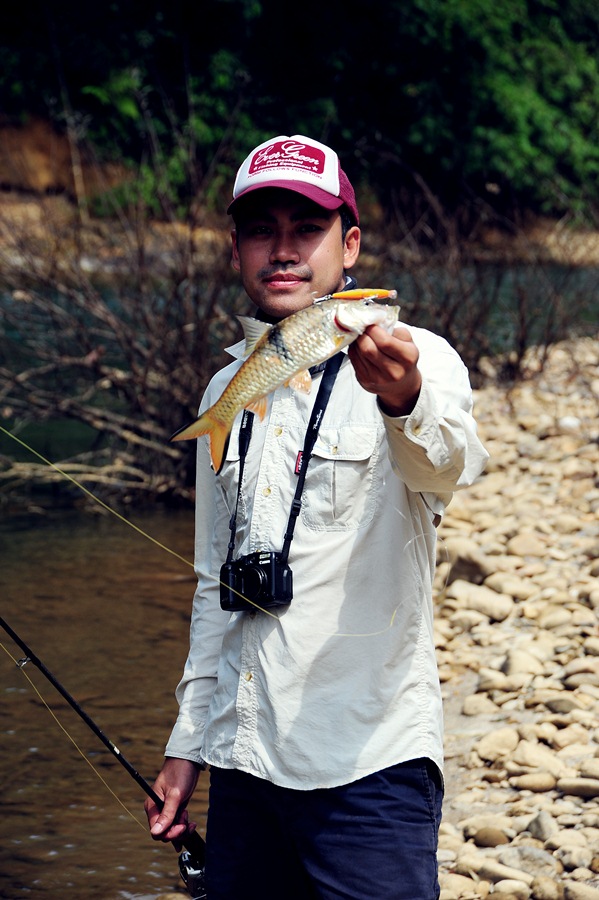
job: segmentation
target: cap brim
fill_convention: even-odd
[[[340,208],[344,203],[342,199],[331,194],[313,185],[296,181],[274,180],[271,182],[262,182],[251,187],[242,192],[232,202],[226,211],[230,215],[242,199],[255,192],[267,188],[274,188],[293,191],[309,199],[325,209],[332,210]]]

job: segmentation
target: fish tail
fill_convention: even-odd
[[[189,440],[206,434],[209,436],[210,454],[213,467],[217,475],[222,467],[230,436],[231,427],[214,415],[212,409],[208,409],[192,423],[179,429],[171,436],[170,441]]]

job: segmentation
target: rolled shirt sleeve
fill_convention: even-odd
[[[408,327],[420,352],[419,365],[422,376],[422,385],[416,406],[409,415],[395,418],[383,414],[393,469],[411,491],[423,493],[428,504],[436,514],[441,514],[450,501],[453,492],[472,484],[484,469],[488,456],[478,436],[476,424],[472,414],[473,398],[467,369],[456,351],[442,338],[420,328]]]

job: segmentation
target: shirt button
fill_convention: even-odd
[[[271,488],[269,487],[265,487],[262,492],[263,496],[268,497],[271,493]]]
[[[247,672],[244,677],[246,681],[247,682],[251,681],[253,677],[252,673],[251,672]]]
[[[333,445],[331,448],[331,452],[333,455],[337,455],[338,453],[338,447],[337,445]]]
[[[275,426],[274,432],[275,436],[280,437],[283,432],[283,428],[279,426],[277,426],[276,428]]]
[[[412,429],[413,434],[415,435],[419,435],[421,431],[421,425],[419,424],[415,424]]]

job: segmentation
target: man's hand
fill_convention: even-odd
[[[418,365],[419,352],[408,330],[401,326],[397,326],[391,335],[379,326],[375,325],[369,327],[349,348],[349,355],[359,382],[365,390],[377,394],[381,407],[386,414],[395,417],[409,414],[413,410],[419,396],[422,380]]]
[[[161,812],[151,798],[146,799],[144,806],[149,823],[151,836],[156,840],[167,842],[172,841],[176,850],[180,851],[182,847],[181,839],[195,829],[196,823],[189,822],[186,806],[195,789],[201,768],[189,760],[168,757],[153,786],[154,790],[165,802]]]

